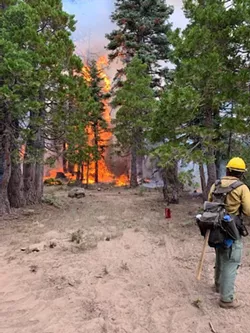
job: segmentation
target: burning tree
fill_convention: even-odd
[[[109,115],[106,113],[110,110],[106,110],[108,106],[107,104],[107,100],[110,96],[109,91],[110,87],[110,83],[107,77],[104,73],[101,67],[103,58],[100,58],[98,62],[92,60],[90,64],[84,67],[83,70],[84,76],[88,83],[90,91],[92,97],[95,102],[95,107],[92,108],[89,115],[90,121],[89,132],[89,136],[92,142],[91,148],[91,153],[93,157],[95,164],[95,172],[94,179],[97,184],[99,180],[99,161],[103,156],[107,142],[106,142],[110,137],[108,133],[108,125]]]
[[[103,162],[105,150],[107,143],[111,137],[111,133],[108,129],[109,113],[109,109],[107,100],[109,96],[108,92],[110,88],[110,83],[108,78],[104,72],[103,67],[107,62],[105,58],[101,57],[98,61],[92,60],[90,64],[83,66],[81,77],[77,79],[82,81],[82,89],[79,90],[79,97],[75,100],[73,95],[70,106],[71,114],[66,132],[66,147],[64,154],[68,162],[74,165],[74,170],[76,174],[76,179],[88,184],[89,181],[99,183],[99,172],[101,167],[105,166],[105,162]],[[109,172],[107,169],[106,173],[109,177]]]
[[[108,64],[107,57],[101,56],[96,62],[94,60],[82,67],[81,71],[81,75],[75,75],[74,85],[68,92],[69,103],[68,108],[68,117],[66,121],[67,125],[65,131],[63,148],[63,168],[51,169],[46,176],[46,178],[52,178],[59,172],[63,172],[73,180],[76,179],[86,184],[96,182],[106,182],[115,183],[120,186],[128,184],[128,177],[124,174],[118,177],[111,172],[106,162],[107,149],[110,144],[112,138],[110,109],[109,102],[111,83],[105,71]]]

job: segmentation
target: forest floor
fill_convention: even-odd
[[[43,205],[15,211],[12,215],[0,220],[0,333],[192,333],[250,333],[250,240],[245,240],[244,258],[237,280],[237,295],[247,304],[244,308],[233,310],[220,309],[218,305],[218,295],[212,291],[214,251],[208,247],[201,281],[197,281],[195,277],[203,242],[194,221],[198,208],[202,206],[200,200],[184,196],[179,205],[171,206],[172,219],[164,219],[164,204],[161,193],[157,190],[151,190],[112,188],[98,190],[94,189],[86,191],[86,197],[81,199],[68,199],[66,188],[53,186],[45,190],[58,203],[59,207]]]

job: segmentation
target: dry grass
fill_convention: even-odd
[[[71,242],[76,242],[74,243],[80,244],[82,242],[83,238],[83,231],[79,229],[79,230],[76,231],[71,234]]]
[[[91,239],[87,240],[83,240],[77,247],[80,251],[85,251],[93,249],[97,247],[98,243],[98,241],[96,240]]]
[[[36,273],[38,270],[38,266],[36,265],[32,265],[30,266],[30,270],[32,273]]]
[[[109,272],[106,266],[104,266],[103,270],[103,274],[104,276],[109,274]]]
[[[162,247],[166,246],[166,242],[164,236],[160,237],[160,238],[157,244],[159,244],[157,245],[161,247],[162,245]]]
[[[125,271],[129,271],[129,268],[127,263],[122,261],[120,268]]]
[[[191,304],[199,309],[201,309],[202,304],[202,300],[199,298],[198,298],[192,302],[193,303]]]
[[[56,208],[61,208],[61,204],[58,199],[54,194],[48,194],[43,196],[42,201],[43,203],[48,205],[53,206]]]

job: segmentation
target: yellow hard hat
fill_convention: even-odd
[[[226,167],[227,168],[231,170],[234,170],[239,172],[243,172],[247,171],[246,166],[246,165],[243,159],[238,157],[235,157],[231,159],[228,163]]]

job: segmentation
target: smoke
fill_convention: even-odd
[[[115,26],[110,19],[111,14],[114,9],[114,0],[63,0],[63,4],[64,10],[70,14],[75,15],[76,22],[76,30],[73,34],[73,40],[76,46],[76,53],[85,61],[91,58],[95,58],[96,59],[103,55],[107,54],[105,47],[108,44],[104,34],[110,33],[115,27]],[[106,151],[105,162],[108,166],[108,170],[116,176],[124,176],[127,172],[128,161],[125,159],[114,155],[111,147]],[[173,24],[173,28],[185,28],[187,21],[182,10],[182,0],[169,0],[167,3],[174,6],[175,10],[170,20]],[[110,67],[104,70],[106,71],[111,79],[113,78],[117,68],[121,67],[120,61],[114,61]]]
[[[110,16],[113,9],[113,0],[63,0],[64,10],[70,14],[74,14],[77,21],[76,26],[76,30],[73,34],[73,39],[76,46],[76,53],[84,58],[93,56],[98,57],[106,53],[105,46],[107,42],[105,38],[105,34],[110,32],[113,30],[114,26],[110,20]]]
[[[74,14],[77,21],[76,30],[73,35],[73,39],[75,43],[77,54],[83,57],[83,59],[87,58],[96,57],[108,53],[105,49],[107,42],[105,34],[110,32],[114,29],[115,25],[111,23],[110,16],[114,8],[114,0],[63,0],[64,10],[70,14]],[[169,0],[165,1],[170,5],[174,6],[175,10],[170,20],[173,24],[173,27],[185,28],[187,21],[182,10],[182,0]]]

